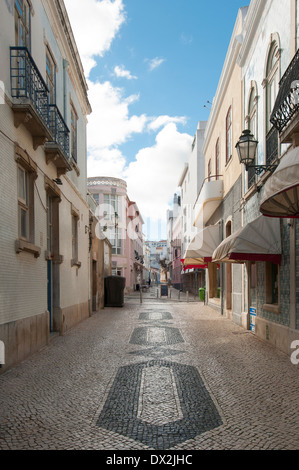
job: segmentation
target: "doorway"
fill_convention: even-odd
[[[59,315],[57,315],[60,305],[60,289],[59,285],[60,271],[60,264],[61,262],[59,252],[59,204],[61,200],[54,192],[48,190],[47,193],[47,266],[47,306],[49,314],[49,327],[50,333],[52,333],[59,330],[60,326]]]
[[[225,289],[226,305],[226,309],[231,311],[232,307],[232,267],[231,263],[226,263],[225,268]],[[232,233],[232,228],[231,221],[228,221],[226,225],[226,231],[225,235],[227,239]]]

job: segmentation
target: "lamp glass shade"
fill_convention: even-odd
[[[244,130],[239,140],[236,145],[237,153],[238,151],[239,161],[247,166],[249,166],[254,163],[256,152],[258,142],[253,138],[255,137],[251,134],[250,130]]]

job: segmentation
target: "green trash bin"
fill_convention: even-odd
[[[199,297],[201,301],[204,301],[205,299],[205,289],[203,288],[199,288]]]

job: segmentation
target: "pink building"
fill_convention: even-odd
[[[143,281],[144,258],[143,237],[143,231],[142,229],[144,222],[138,208],[137,204],[129,199],[127,192],[127,185],[125,181],[121,179],[110,177],[92,177],[88,179],[88,189],[98,204],[97,216],[99,223],[99,233],[106,236],[109,240],[112,246],[112,275],[118,275],[126,278],[126,292],[138,290]]]

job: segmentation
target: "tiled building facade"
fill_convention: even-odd
[[[0,107],[0,190],[1,194],[0,231],[1,264],[0,269],[0,340],[5,349],[5,362],[3,370],[21,361],[48,343],[54,333],[63,334],[79,322],[87,318],[91,313],[92,293],[90,289],[91,259],[96,258],[99,245],[94,241],[91,255],[91,232],[93,214],[88,203],[87,180],[86,121],[91,109],[87,94],[87,84],[63,0],[15,0],[0,3],[1,44],[0,55],[0,77],[2,96]]]
[[[298,178],[293,183],[291,198],[287,192],[283,202],[292,206],[288,215],[277,215],[279,203],[271,209],[274,215],[263,216],[263,202],[274,172],[293,155],[299,160],[298,147],[299,114],[298,93],[298,26],[299,2],[295,0],[252,0],[248,7],[240,8],[206,128],[203,147],[205,166],[204,182],[196,200],[197,211],[194,215],[194,225],[202,230],[202,242],[193,261],[207,261],[206,278],[207,302],[221,313],[288,354],[292,351],[293,341],[299,338],[299,281],[298,202]],[[257,142],[257,150],[254,161],[247,167],[240,162],[236,146],[244,130],[249,130]],[[217,223],[221,228],[221,243],[213,247],[205,239],[205,232],[209,235]],[[254,247],[254,235],[249,239],[245,232],[254,229],[260,245]],[[294,163],[295,171],[299,171],[298,163]],[[286,121],[279,124],[279,119]]]

